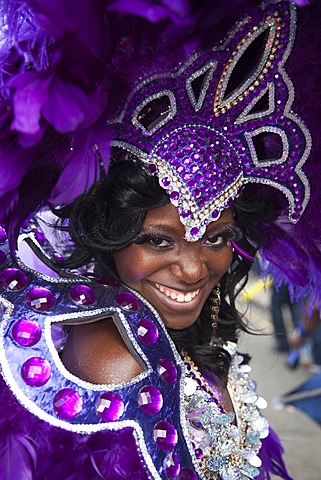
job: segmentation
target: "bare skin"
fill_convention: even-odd
[[[73,326],[69,335],[67,344],[63,352],[62,360],[66,368],[73,374],[82,379],[95,384],[118,384],[133,378],[142,372],[142,368],[129,351],[111,318],[108,318],[94,323],[81,325]]]
[[[219,220],[210,224],[204,237],[199,241],[190,243],[183,238],[185,233],[183,226],[180,222],[176,208],[171,205],[167,205],[148,212],[142,230],[153,237],[132,244],[115,254],[114,259],[117,270],[123,282],[143,295],[157,310],[165,325],[175,329],[186,328],[197,319],[210,292],[229,267],[232,259],[232,251],[227,242],[227,233],[233,226],[233,216],[230,210],[224,211]],[[130,380],[142,372],[143,366],[129,351],[111,318],[94,323],[72,327],[62,358],[64,365],[71,373],[84,380],[97,384],[117,384]],[[227,389],[217,385],[222,405],[227,411],[234,411]]]

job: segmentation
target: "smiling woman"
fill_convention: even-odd
[[[111,165],[107,176],[103,174],[101,180],[73,203],[57,211],[61,219],[60,228],[68,230],[76,247],[67,260],[58,263],[60,267],[77,268],[94,258],[96,273],[103,276],[108,275],[118,279],[141,295],[156,309],[179,350],[186,349],[197,364],[205,367],[220,377],[226,384],[230,360],[230,355],[215,342],[210,346],[214,333],[222,340],[236,342],[238,329],[247,330],[235,307],[235,286],[245,280],[255,254],[258,235],[252,226],[270,216],[270,201],[264,196],[254,202],[251,193],[242,196],[216,220],[209,223],[202,238],[192,242],[186,240],[186,232],[176,209],[170,202],[169,196],[158,183],[156,178],[128,160],[122,162],[118,161]],[[117,376],[125,375],[128,380],[129,371],[124,370],[122,363],[125,357],[134,362],[120,335],[118,339],[120,349],[111,363],[111,341],[101,323],[101,332],[97,325],[79,326],[74,327],[64,350],[63,359],[69,370],[84,378],[88,377],[88,368],[92,379],[92,365],[95,364],[96,380],[101,377],[100,366],[109,382],[117,370],[116,359],[120,359],[120,367]],[[106,339],[100,349],[92,349],[101,353],[100,362],[88,362],[87,348],[91,332],[95,343],[98,337]],[[220,320],[213,331],[211,310],[213,302],[217,302],[217,294],[220,298]],[[78,337],[74,330],[86,330],[86,336]],[[247,256],[240,256],[235,249],[247,250]],[[249,235],[241,234],[245,227]],[[80,363],[85,366],[84,370],[78,368]],[[68,219],[68,228],[63,226]],[[114,331],[114,341],[118,334]]]
[[[237,311],[235,301],[244,286],[257,250],[275,274],[275,283],[288,282],[294,296],[304,296],[311,288],[311,301],[321,302],[320,219],[320,165],[317,141],[320,137],[319,71],[314,84],[309,75],[321,63],[318,45],[320,6],[303,20],[310,42],[300,36],[304,54],[291,56],[298,22],[294,3],[288,0],[183,0],[170,2],[166,0],[54,0],[0,0],[0,173],[0,363],[3,380],[0,384],[0,480],[98,480],[270,480],[272,475],[291,480],[282,459],[282,445],[259,410],[267,405],[257,394],[250,376],[249,357],[237,351],[239,333],[248,332],[246,320]],[[47,239],[34,212],[41,208],[55,211],[61,243]],[[38,257],[28,268],[15,253],[16,238]],[[314,144],[308,127],[316,131]],[[301,94],[294,94],[296,82]]]
[[[202,310],[212,291],[231,265],[233,254],[231,243],[237,236],[232,209],[226,210],[217,221],[210,223],[203,238],[193,243],[187,242],[184,237],[185,232],[174,205],[169,204],[148,211],[141,229],[130,245],[115,251],[112,255],[115,267],[114,274],[125,284],[143,296],[156,310],[167,328],[175,330],[182,330],[192,326],[200,316]],[[114,383],[128,380],[141,371],[138,363],[129,352],[112,322],[107,320],[96,324],[73,327],[65,347],[62,358],[69,371],[84,379],[99,383]],[[98,352],[99,358],[93,359],[93,352]],[[122,175],[126,177],[126,168],[122,168]],[[91,253],[95,257],[95,248]],[[138,170],[137,175],[144,175]],[[67,266],[72,265],[69,259]],[[102,221],[97,217],[96,222]],[[62,215],[62,210],[58,213]]]
[[[193,243],[187,242],[184,237],[185,232],[178,215],[176,208],[169,204],[148,212],[141,230],[132,244],[119,251],[114,253],[115,266],[119,276],[125,284],[134,289],[150,302],[158,312],[167,327],[175,329],[183,329],[189,327],[195,322],[212,290],[229,268],[232,260],[232,247],[227,245],[228,239],[233,240],[233,216],[231,210],[224,212],[220,219],[210,224],[203,238]]]
[[[252,262],[248,259],[255,254],[257,236],[250,227],[270,215],[270,201],[263,196],[253,204],[251,194],[241,196],[215,220],[208,224],[202,237],[193,242],[186,240],[186,231],[175,206],[171,204],[169,196],[153,177],[140,167],[129,161],[112,163],[107,176],[103,174],[101,180],[73,203],[57,211],[61,219],[60,228],[68,230],[75,246],[71,256],[58,265],[74,269],[81,266],[86,258],[94,261],[96,275],[110,275],[138,293],[157,311],[181,355],[197,365],[209,381],[221,408],[230,413],[232,424],[236,415],[234,394],[227,388],[229,371],[233,358],[223,342],[235,342],[239,330],[247,330],[234,305],[236,282],[244,281]],[[62,355],[62,361],[69,372],[81,379],[96,384],[124,384],[138,377],[147,367],[129,342],[116,319],[109,318],[95,322],[72,324]],[[244,248],[248,253],[246,257],[240,256],[235,249]],[[248,235],[244,236],[241,229],[246,227]],[[126,246],[123,240],[126,231]]]

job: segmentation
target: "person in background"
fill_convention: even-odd
[[[296,352],[299,358],[300,356],[300,350],[304,345],[309,344],[311,347],[312,365],[310,365],[309,369],[311,373],[316,374],[321,373],[321,322],[319,309],[315,308],[312,309],[312,313],[310,315],[310,305],[307,303],[305,311],[301,321],[297,325],[290,337],[290,347],[292,351],[291,354],[294,356],[292,352]]]
[[[294,330],[298,324],[302,312],[302,308],[297,302],[291,301],[289,292],[286,285],[282,285],[277,289],[273,283],[272,287],[271,300],[271,318],[273,326],[276,344],[275,349],[279,352],[288,352],[290,347],[289,348],[288,332],[289,328],[286,324],[285,319],[286,312],[283,310],[287,309],[289,314],[292,330]]]

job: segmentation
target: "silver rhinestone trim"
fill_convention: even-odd
[[[120,388],[124,388],[131,385],[135,385],[152,373],[152,368],[148,359],[140,347],[132,333],[126,318],[119,308],[103,308],[88,312],[80,312],[58,315],[54,317],[46,317],[44,333],[47,346],[57,368],[61,375],[78,385],[84,388],[96,391],[111,391]],[[53,342],[51,335],[51,324],[64,322],[67,325],[74,324],[73,319],[77,320],[84,319],[84,323],[92,323],[107,317],[112,317],[117,327],[122,331],[121,324],[130,340],[130,352],[134,354],[139,363],[143,362],[145,366],[145,370],[140,374],[128,381],[117,384],[95,384],[83,380],[69,372],[63,364]]]
[[[252,159],[255,166],[260,168],[264,167],[268,167],[277,164],[281,164],[287,161],[289,150],[289,144],[288,139],[286,135],[282,129],[275,127],[271,126],[269,127],[262,127],[255,130],[251,132],[245,132],[244,135],[248,143]],[[283,151],[282,156],[278,159],[269,159],[263,162],[259,161],[255,147],[252,138],[262,133],[273,133],[277,134],[281,137],[282,141]]]
[[[174,117],[177,111],[175,95],[169,90],[163,90],[145,98],[136,108],[132,116],[132,122],[134,126],[141,129],[145,136],[152,136],[155,132],[169,121]],[[138,116],[143,107],[153,100],[158,99],[165,96],[169,97],[170,104],[170,111],[166,112],[163,119],[158,122],[151,130],[147,130],[138,119]]]
[[[234,124],[240,124],[247,121],[264,117],[273,113],[275,109],[275,86],[272,82],[268,82],[267,87],[256,97],[250,103],[239,116],[236,120]],[[269,105],[267,110],[259,112],[249,113],[252,109],[258,102],[266,93],[268,92],[269,101]]]
[[[217,61],[213,62],[210,62],[202,67],[202,68],[193,73],[186,81],[186,88],[189,98],[194,109],[196,111],[200,110],[203,105],[204,100],[211,80],[213,76],[213,73],[217,65]],[[192,88],[192,83],[195,79],[204,74],[206,72],[205,80],[200,93],[198,100],[196,100],[194,93],[193,86]]]
[[[272,48],[277,37],[276,34],[276,20],[270,17],[259,27],[255,27],[250,31],[237,48],[230,59],[219,83],[218,92],[216,96],[214,111],[219,110],[225,107],[231,106],[232,102],[237,101],[241,101],[242,95],[258,78],[262,71],[267,65]],[[267,29],[269,29],[268,37],[265,50],[259,63],[255,70],[252,74],[239,88],[234,91],[224,100],[223,99],[229,80],[236,65],[245,51],[254,40]]]

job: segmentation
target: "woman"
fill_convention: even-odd
[[[194,37],[189,37],[195,19],[200,19],[204,12],[191,5],[190,11],[175,10],[177,45],[182,62],[173,67],[178,57],[163,48],[164,36],[156,34],[157,44],[151,44],[150,27],[144,18],[137,32],[140,39],[130,37],[133,19],[126,23],[132,7],[84,1],[82,14],[71,2],[64,8],[46,6],[36,1],[30,1],[34,18],[52,34],[50,40],[38,26],[30,43],[30,23],[21,23],[15,33],[23,39],[4,60],[5,87],[14,93],[3,101],[3,126],[16,134],[31,169],[21,182],[11,183],[7,199],[11,200],[17,184],[22,199],[30,176],[44,188],[30,189],[18,215],[10,215],[8,234],[12,245],[19,219],[46,197],[54,206],[67,205],[55,211],[62,220],[60,228],[69,232],[74,245],[68,259],[57,262],[35,219],[24,223],[23,239],[59,277],[49,276],[27,268],[10,251],[4,230],[1,236],[1,275],[3,315],[1,334],[3,377],[22,407],[4,386],[1,405],[10,407],[2,427],[3,470],[6,478],[13,478],[12,468],[19,464],[22,478],[111,479],[226,479],[270,478],[270,473],[289,479],[281,457],[281,446],[258,409],[265,403],[258,397],[249,376],[248,358],[237,353],[237,333],[247,328],[235,308],[235,296],[242,287],[258,246],[276,270],[279,282],[287,278],[300,293],[319,253],[313,246],[314,236],[305,232],[311,181],[302,168],[313,156],[310,133],[301,119],[290,110],[296,95],[284,68],[293,45],[296,19],[293,5],[284,0],[263,3],[235,23],[234,11],[227,20],[230,30],[221,22],[213,33],[223,41],[200,52],[189,54],[201,30],[205,39],[209,25],[201,21]],[[105,18],[119,8],[124,37],[114,28],[118,46],[107,64],[100,32],[113,31],[114,24]],[[162,9],[151,10],[170,39],[174,36]],[[38,163],[48,160],[48,145],[58,163],[46,165],[48,175],[39,175]],[[90,159],[94,151],[100,162],[101,177],[88,189],[95,173]],[[58,324],[68,334],[64,342],[52,340]],[[187,58],[179,46],[184,24],[187,32]],[[147,55],[134,64],[135,52],[145,47]],[[88,33],[89,19],[97,21],[97,31]],[[48,65],[35,55],[34,51],[48,54]],[[111,159],[108,174],[103,170],[111,147]],[[10,154],[13,140],[11,135],[4,144]],[[29,54],[34,62],[28,72],[25,60]],[[16,145],[14,158],[19,163],[22,153]],[[11,100],[14,107],[14,121],[7,106]],[[24,112],[26,98],[31,109],[27,118]],[[309,282],[315,289],[319,272]],[[106,114],[106,84],[110,87]]]
[[[103,177],[88,193],[78,198],[75,203],[58,212],[59,216],[68,216],[71,236],[78,247],[70,258],[64,262],[67,267],[78,268],[95,258],[95,272],[118,279],[137,292],[153,305],[180,349],[185,348],[203,364],[207,366],[206,348],[213,355],[213,347],[203,347],[204,353],[197,350],[202,344],[209,345],[212,339],[213,328],[219,328],[221,340],[236,341],[238,324],[245,329],[235,307],[235,286],[246,276],[252,260],[236,256],[232,268],[233,250],[232,243],[236,242],[253,255],[256,249],[240,231],[244,225],[250,231],[252,222],[262,219],[269,214],[268,201],[264,200],[253,207],[248,199],[239,199],[215,221],[210,223],[203,238],[195,243],[187,242],[184,237],[185,233],[176,209],[170,202],[168,194],[160,187],[156,178],[129,162],[119,162],[111,166],[107,177]],[[106,325],[87,325],[79,336],[80,327],[70,334],[63,355],[63,360],[70,370],[79,369],[81,364],[88,368],[86,345],[91,350],[88,338],[93,328],[102,330],[94,333],[101,342],[101,348],[97,349],[97,354],[106,356],[105,361],[96,361],[94,365],[101,364],[102,375],[106,375],[111,352],[108,344],[111,339],[107,334]],[[212,326],[209,296],[220,284],[222,303],[219,314],[224,322],[216,327]],[[226,382],[227,369],[218,358],[223,354],[219,348],[219,354],[213,363],[213,370],[219,372]],[[79,376],[94,379],[88,373],[77,371]],[[116,375],[115,363],[111,362],[112,375]],[[123,370],[119,373],[130,375],[130,369]],[[100,375],[95,365],[92,375]],[[120,354],[115,351],[116,360],[121,360]],[[71,366],[77,357],[79,362],[75,367]],[[140,369],[135,362],[132,370]],[[109,329],[113,328],[112,322],[108,322]],[[84,340],[85,345],[77,345]],[[127,348],[122,353],[128,355]],[[228,295],[229,303],[225,300]],[[198,339],[199,334],[204,338]]]
[[[241,232],[242,227],[250,233],[253,225],[270,214],[269,201],[263,198],[253,206],[253,198],[244,194],[207,227],[205,234],[195,242],[188,242],[176,208],[170,203],[168,194],[159,186],[157,178],[128,161],[112,165],[108,174],[71,205],[59,210],[60,217],[69,219],[68,228],[76,246],[71,256],[60,264],[74,269],[94,259],[95,273],[87,273],[95,282],[75,275],[68,280],[47,279],[45,286],[57,301],[47,306],[41,277],[27,270],[28,283],[11,288],[17,277],[10,276],[11,268],[4,269],[1,279],[9,301],[14,297],[17,309],[10,319],[6,343],[8,364],[3,363],[4,376],[9,380],[13,365],[21,369],[16,396],[23,402],[24,385],[32,389],[33,413],[47,421],[47,414],[56,416],[48,422],[61,427],[65,433],[27,416],[15,403],[9,417],[21,429],[25,422],[34,424],[36,435],[30,431],[20,453],[32,478],[55,478],[59,474],[69,478],[95,478],[98,473],[105,478],[195,478],[269,478],[269,471],[290,480],[280,455],[281,447],[257,408],[265,402],[256,395],[253,382],[248,377],[247,357],[236,353],[238,330],[246,328],[235,307],[236,285],[246,277],[252,261],[234,252],[234,248],[254,254],[256,249]],[[33,312],[52,314],[50,325],[45,318],[41,331],[61,322],[69,332],[62,349],[59,337],[61,362],[49,338],[41,344],[39,329],[41,320],[36,324],[26,310],[25,296]],[[49,449],[49,456],[40,461],[43,448]],[[83,432],[95,432],[83,437],[67,431]],[[8,391],[2,391],[3,403],[8,403]],[[38,463],[30,466],[30,450]],[[40,250],[30,235],[32,249]],[[37,436],[45,429],[45,442]],[[61,450],[61,441],[70,443]],[[169,341],[167,330],[175,345]],[[19,264],[20,276],[24,274]]]

